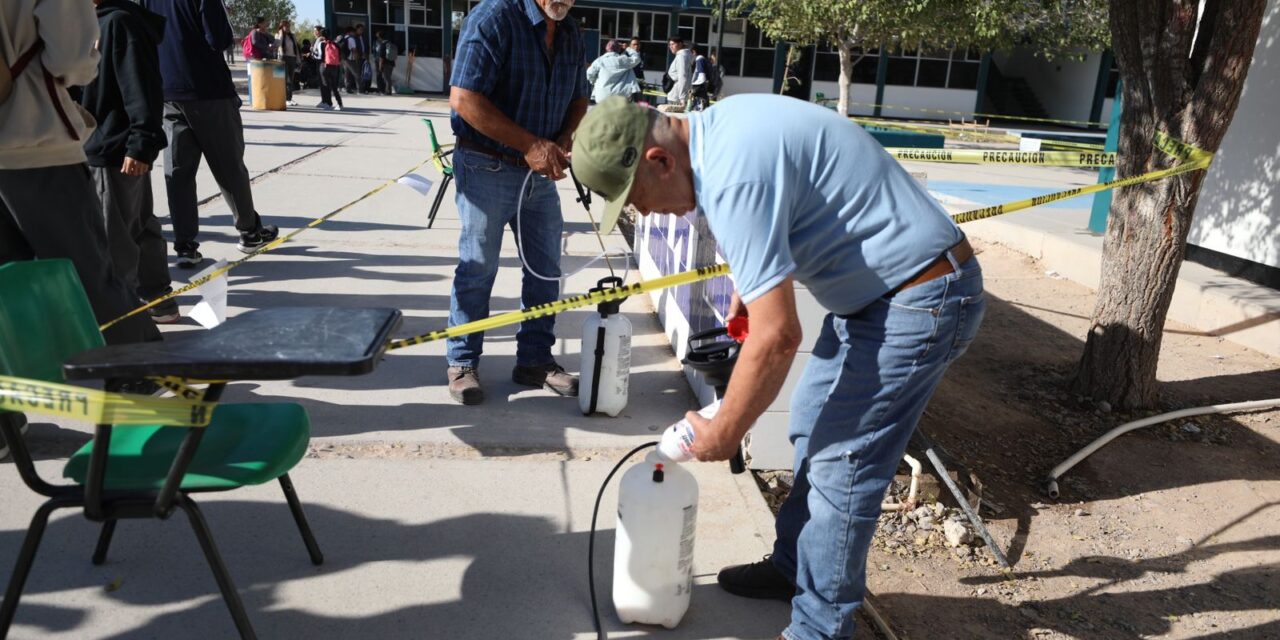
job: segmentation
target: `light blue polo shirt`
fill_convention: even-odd
[[[854,313],[917,274],[964,237],[941,206],[862,128],[826,108],[791,98],[766,94],[743,94],[724,99],[708,110],[690,115],[690,151],[698,204],[734,274],[736,286],[745,303],[753,301],[791,276],[809,289],[819,303],[836,314]]]

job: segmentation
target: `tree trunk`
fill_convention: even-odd
[[[840,73],[838,81],[838,97],[837,112],[844,116],[849,115],[850,92],[853,66],[854,62],[852,47],[848,39],[840,38],[838,42],[838,50],[840,66]]]
[[[1207,0],[1196,35],[1198,0],[1111,0],[1112,43],[1122,75],[1124,110],[1122,114],[1117,175],[1123,178],[1172,166],[1178,162],[1156,149],[1152,139],[1157,130],[1207,151],[1217,151],[1235,112],[1259,34],[1267,0]],[[1204,171],[1196,171],[1153,182],[1122,188],[1114,196],[1104,243],[1101,283],[1083,355],[1073,382],[1073,391],[1122,409],[1150,407],[1156,400],[1156,372],[1163,328],[1171,301]]]

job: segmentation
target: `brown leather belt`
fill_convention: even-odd
[[[492,148],[464,138],[460,138],[456,140],[456,147],[464,149],[494,158],[511,165],[523,168],[529,168],[527,162],[521,157],[502,153]]]
[[[890,291],[890,296],[904,290],[933,280],[952,273],[956,271],[946,253],[951,254],[957,264],[963,264],[974,256],[973,250],[966,237],[942,254],[933,262],[923,270],[907,281]]]

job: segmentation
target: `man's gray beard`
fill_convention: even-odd
[[[558,22],[563,20],[567,17],[571,7],[570,5],[557,3],[550,4],[546,11],[551,20]]]

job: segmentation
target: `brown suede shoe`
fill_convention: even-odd
[[[453,400],[464,405],[476,405],[482,403],[484,394],[475,367],[451,367],[447,369],[449,393]]]
[[[544,388],[559,395],[574,397],[578,395],[579,380],[577,376],[566,373],[564,368],[553,362],[546,365],[531,367],[517,366],[513,369],[512,378],[515,383],[526,386]]]

